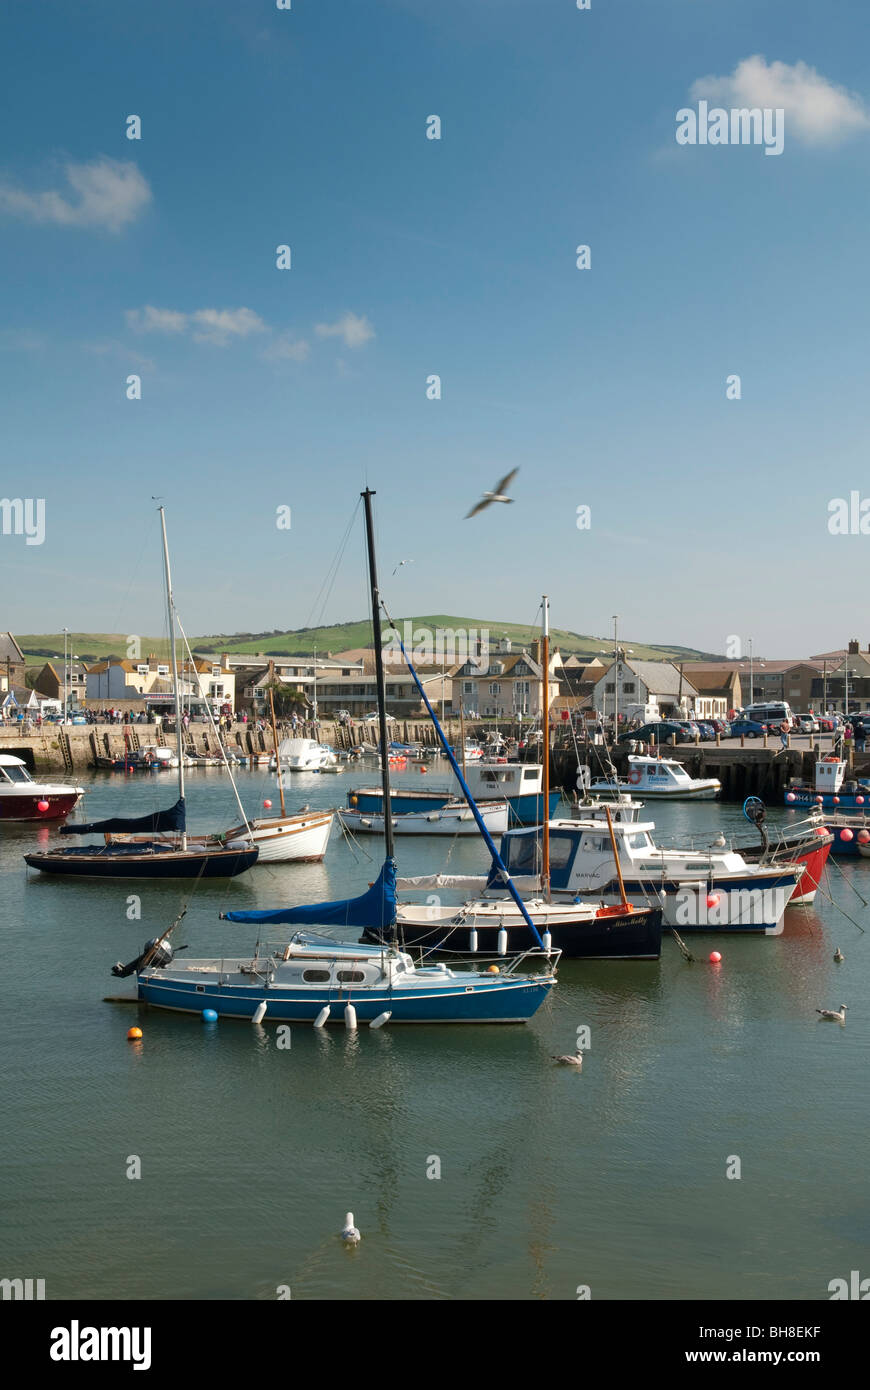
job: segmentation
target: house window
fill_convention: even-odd
[[[489,685],[489,692],[491,695],[498,696],[500,693],[500,684],[496,682]]]
[[[615,690],[615,686],[613,682],[605,683],[605,694],[613,694]]]
[[[211,682],[209,688],[209,692],[210,698],[220,699],[224,699],[224,688],[223,683]]]
[[[463,693],[468,694],[472,694],[474,691],[474,682],[467,681],[463,683]]]
[[[351,671],[348,667],[347,669],[341,669],[341,674],[343,677],[347,677],[351,675]]]
[[[624,682],[623,687],[624,693],[629,694],[635,694],[635,682]]]

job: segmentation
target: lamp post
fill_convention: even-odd
[[[67,723],[68,691],[68,640],[69,632],[68,628],[64,627],[64,682],[63,705],[63,723],[65,727]]]
[[[846,718],[848,719],[849,711],[849,676],[857,674],[848,669],[848,665],[844,668],[845,686],[844,713]]]

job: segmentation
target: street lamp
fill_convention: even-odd
[[[854,671],[850,671],[848,667],[844,668],[845,686],[844,714],[846,718],[848,718],[849,710],[849,675],[853,676],[857,673]]]
[[[69,628],[63,627],[64,639],[64,681],[63,704],[63,721],[65,727],[67,723],[68,689],[68,646]]]

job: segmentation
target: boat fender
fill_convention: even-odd
[[[314,1028],[320,1028],[324,1026],[330,1015],[330,1006],[326,1005],[320,1011],[314,1021]]]
[[[267,1003],[265,1000],[260,1002],[252,1017],[252,1023],[256,1025],[260,1024],[266,1013],[267,1007]]]
[[[374,1029],[378,1029],[385,1025],[389,1021],[392,1016],[392,1011],[385,1011],[370,1022],[370,1028]]]
[[[497,948],[499,956],[504,956],[507,951],[507,932],[503,927],[499,929],[497,941]]]
[[[552,948],[552,939],[550,931],[546,930],[543,934],[542,939],[544,950],[549,958],[551,954]]]
[[[478,934],[476,929],[472,928],[469,932],[469,951],[475,954],[478,950]]]
[[[356,1030],[357,1026],[357,1017],[355,1008],[352,1004],[348,1004],[345,1009],[344,1014],[345,1027],[349,1030]]]

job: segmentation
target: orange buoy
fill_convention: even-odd
[[[132,1027],[128,1030],[127,1037],[128,1040],[139,1040],[143,1037],[142,1030],[138,1027]]]

